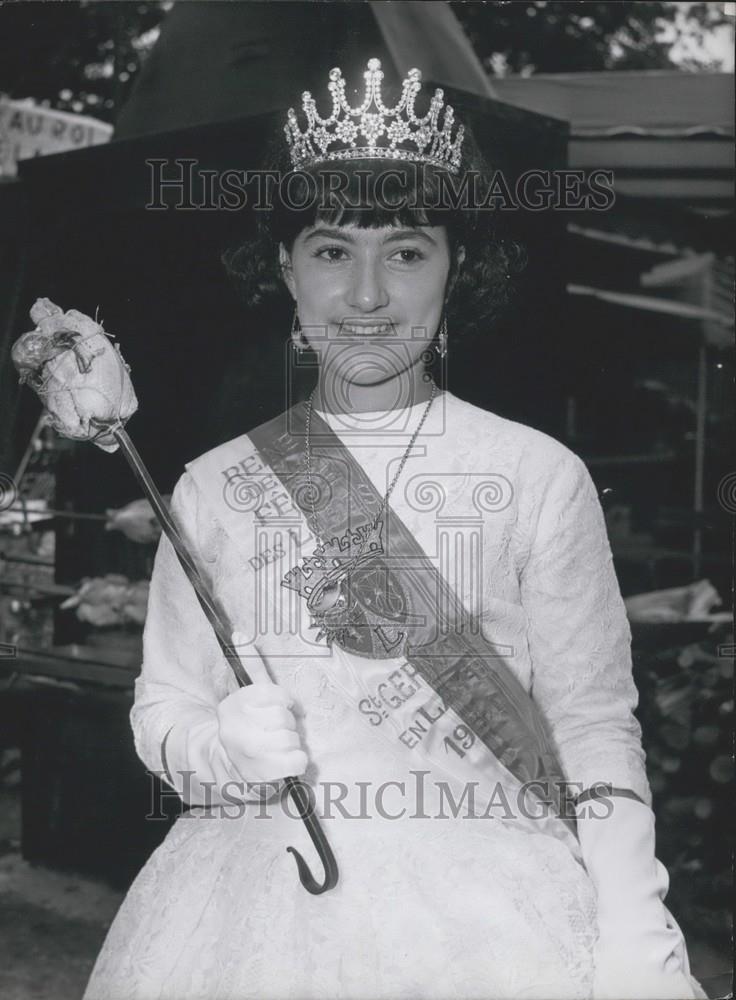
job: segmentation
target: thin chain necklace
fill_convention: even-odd
[[[422,428],[427,418],[437,391],[437,386],[433,381],[430,398],[424,412],[402,458],[398,468],[384,496],[381,505],[371,525],[375,527],[380,518]],[[322,536],[317,532],[317,521],[314,500],[315,493],[312,479],[310,430],[315,388],[310,395],[307,403],[306,426],[306,466],[308,485],[308,491],[312,513],[313,525],[313,530],[319,544],[323,544]],[[365,539],[358,556],[362,555],[362,549],[365,544]]]
[[[305,589],[301,595],[307,599],[307,606],[312,618],[312,627],[319,627],[318,640],[324,635],[330,645],[334,640],[343,641],[347,635],[351,634],[355,607],[349,582],[350,573],[361,561],[366,544],[370,541],[379,554],[382,550],[380,535],[382,529],[381,518],[394,488],[428,415],[438,388],[433,382],[429,401],[373,520],[358,529],[358,533],[363,535],[359,550],[347,565],[340,565],[337,574],[331,572],[329,577]],[[308,399],[306,419],[306,466],[309,498],[312,511],[312,529],[317,541],[317,547],[310,561],[319,572],[327,571],[324,554],[329,547],[317,529],[317,521],[315,505],[315,491],[312,477],[311,454],[311,417],[313,405],[314,390]]]

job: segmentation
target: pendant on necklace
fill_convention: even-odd
[[[311,616],[310,628],[318,628],[317,641],[324,637],[329,646],[334,640],[343,646],[349,638],[359,639],[359,634],[355,627],[360,619],[355,614],[355,602],[349,599],[349,578],[347,577],[330,592],[329,598],[332,602],[329,607],[313,607],[308,601],[308,606]],[[325,602],[317,602],[321,605]]]
[[[355,530],[348,529],[341,537],[334,537],[328,542],[318,544],[311,557],[303,559],[302,564],[291,569],[282,580],[282,586],[295,590],[306,600],[307,609],[311,617],[310,627],[319,629],[317,640],[325,637],[329,646],[334,641],[343,642],[349,637],[359,638],[356,628],[361,616],[356,611],[356,602],[351,598],[350,573],[383,553],[382,535],[383,521],[365,523]]]

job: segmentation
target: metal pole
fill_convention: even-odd
[[[707,320],[703,320],[698,356],[698,369],[694,469],[694,507],[695,521],[693,535],[692,564],[693,577],[696,581],[702,573],[702,522],[704,507],[704,483],[707,409],[707,337],[706,328]],[[704,308],[710,308],[711,302],[712,264],[708,263],[701,275],[701,300]]]

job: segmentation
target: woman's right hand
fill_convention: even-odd
[[[271,681],[262,660],[248,657],[243,664],[254,683],[239,689],[225,698],[217,707],[220,741],[235,768],[245,782],[254,784],[272,782],[287,776],[299,776],[307,769],[307,756],[302,747],[289,697],[283,688]],[[243,645],[242,639],[236,631],[233,635],[233,644],[237,647]]]

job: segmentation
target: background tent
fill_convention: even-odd
[[[359,80],[368,57],[380,57],[387,81],[399,82],[414,65],[420,67],[426,79],[480,96],[494,97],[493,88],[453,12],[444,2],[364,3],[237,3],[233,2],[178,3],[164,21],[158,41],[116,123],[116,137],[124,138],[268,112],[291,105],[305,88],[325,95],[328,71],[339,64],[347,80]]]

